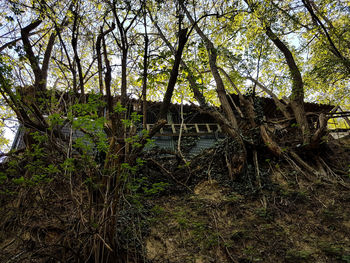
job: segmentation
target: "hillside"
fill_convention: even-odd
[[[339,131],[344,135],[350,131],[350,1],[318,0],[269,1],[265,0],[202,0],[198,1],[170,0],[62,0],[58,1],[32,0],[5,0],[0,3],[0,116],[0,262],[158,263],[263,262],[350,262],[350,218],[349,207],[350,169],[349,138],[336,139],[331,135]],[[15,133],[13,145],[7,135],[11,131]]]
[[[250,163],[240,176],[230,177],[226,163],[227,154],[234,154],[236,145],[225,140],[185,163],[179,157],[155,148],[143,155],[144,163],[135,174],[124,183],[115,222],[118,251],[119,256],[113,262],[169,262],[174,263],[193,262],[198,263],[221,262],[350,262],[350,181],[349,177],[350,149],[349,137],[338,140],[331,140],[323,148],[320,160],[326,161],[329,169],[318,175],[312,176],[297,170],[293,164],[274,158],[267,154],[259,157],[260,179],[261,188],[255,177],[254,166]],[[89,218],[89,200],[83,179],[61,175],[43,183],[29,186],[21,182],[10,184],[10,180],[1,183],[0,238],[0,262],[97,262],[90,256],[99,225]],[[3,169],[13,169],[10,162]],[[19,158],[16,162],[26,163]]]

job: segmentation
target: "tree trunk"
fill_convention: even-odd
[[[146,13],[144,13],[144,24],[145,32],[144,41],[145,41],[144,45],[144,49],[143,68],[142,95],[142,102],[143,122],[143,126],[144,130],[146,128],[147,120],[147,87],[148,67],[148,52],[149,40],[147,31],[146,18]]]
[[[121,89],[121,102],[122,106],[124,106],[126,105],[127,95],[127,63],[128,47],[127,47],[123,45],[122,54],[122,59],[121,64],[122,70]]]
[[[99,86],[99,87],[101,95],[102,93],[103,95],[103,76],[102,78],[103,72],[102,60],[101,47],[102,39],[103,39],[105,35],[109,34],[111,32],[115,29],[115,24],[113,23],[111,27],[108,30],[104,31],[103,32],[103,27],[100,28],[100,33],[97,37],[96,42],[96,49],[98,65]]]
[[[183,60],[182,58],[181,60],[181,64],[182,68],[189,74],[186,74],[186,79],[189,81],[191,90],[194,94],[194,97],[198,102],[201,107],[206,108],[208,107],[208,105],[205,98],[203,94],[200,90],[199,87],[200,85],[196,82],[192,71]],[[168,47],[170,49],[174,56],[176,55],[176,51],[169,41],[165,36],[155,20],[153,18],[150,11],[148,10],[150,17],[150,18],[152,22],[156,28],[160,36],[164,42]]]
[[[193,19],[191,15],[183,3],[180,1],[181,6],[185,12],[188,18],[196,31],[203,41],[206,47],[208,53],[209,59],[209,65],[213,76],[216,83],[216,90],[220,101],[224,111],[226,115],[234,129],[238,129],[238,124],[236,118],[227,98],[225,89],[223,81],[219,73],[218,68],[216,64],[217,56],[217,52],[213,44],[209,39],[199,27]]]
[[[175,59],[173,67],[170,74],[170,77],[166,91],[160,110],[159,114],[158,119],[166,119],[167,114],[171,101],[171,100],[175,86],[177,80],[179,68],[180,63],[183,51],[184,48],[187,41],[187,29],[181,29],[179,33],[179,39],[178,48],[175,55]]]
[[[300,72],[295,62],[293,55],[289,49],[268,26],[266,29],[266,34],[272,41],[279,50],[283,53],[290,71],[292,79],[292,93],[290,99],[290,104],[295,116],[298,125],[302,133],[303,141],[304,144],[308,144],[310,141],[310,129],[307,120],[304,108],[304,90],[302,77]]]

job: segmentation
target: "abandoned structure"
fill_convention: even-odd
[[[198,106],[186,104],[182,105],[176,104],[171,104],[167,117],[167,124],[153,137],[154,145],[164,149],[168,149],[172,151],[176,151],[179,137],[184,138],[194,138],[189,154],[193,156],[199,154],[201,151],[214,145],[215,142],[224,137],[221,128],[210,115],[200,111]],[[337,112],[334,106],[330,105],[311,103],[305,102],[305,112],[307,113],[309,121],[317,125],[317,116],[321,113],[328,114],[332,114],[334,118],[340,117],[344,117],[350,128],[350,123],[347,118],[350,114],[346,112],[344,113]],[[271,98],[255,97],[263,117],[263,121],[271,124],[274,129],[274,121],[284,117]],[[149,131],[157,121],[157,118],[161,103],[159,102],[147,102],[147,115],[145,121],[141,120],[137,128],[140,130],[145,129]],[[21,149],[25,147],[24,136],[24,128],[21,124],[12,144],[12,149]],[[142,101],[130,98],[127,109],[128,113],[136,112],[142,115]],[[72,130],[70,125],[66,125],[62,127],[62,133],[68,136],[72,136],[73,141],[85,135],[81,130]],[[239,99],[237,94],[230,95],[231,106],[235,109],[235,106],[239,105]],[[243,130],[246,123],[245,119],[236,111],[239,124]],[[283,126],[279,125],[279,129],[283,129]]]

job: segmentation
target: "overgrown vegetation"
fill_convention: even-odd
[[[226,1],[114,1],[36,1],[19,0],[0,3],[5,15],[0,18],[1,45],[0,50],[0,134],[8,117],[15,116],[21,126],[16,148],[0,155],[7,160],[0,165],[0,261],[9,262],[296,262],[349,262],[349,143],[346,139],[334,140],[327,127],[333,106],[312,104],[312,110],[307,110],[306,99],[332,103],[345,109],[349,107],[348,84],[350,74],[348,5],[344,2],[326,0],[256,1],[248,0]],[[192,136],[183,136],[184,125],[199,116],[211,117],[220,129],[221,142],[196,157],[191,156],[190,151],[200,139],[200,131],[196,130]],[[154,136],[159,135],[167,123],[172,123],[174,115],[181,129],[178,134],[173,134],[179,144],[175,151],[149,147]],[[184,104],[194,100],[191,111],[184,113]],[[171,102],[182,103],[176,107],[177,115],[170,112]],[[269,108],[258,95],[271,97]],[[155,112],[150,110],[151,100],[157,100]],[[0,144],[7,142],[1,135]]]
[[[128,169],[121,184],[123,191],[118,202],[118,211],[115,224],[116,230],[115,236],[119,255],[124,255],[120,262],[136,261],[141,262],[194,262],[198,259],[207,262],[349,262],[349,200],[348,196],[349,180],[345,174],[337,179],[331,174],[308,178],[298,171],[293,171],[289,163],[279,161],[272,156],[264,156],[272,159],[259,159],[262,183],[261,188],[256,182],[254,168],[250,164],[239,177],[230,178],[225,156],[229,153],[226,139],[191,160],[186,166],[176,155],[155,148],[142,155],[143,163],[133,169]],[[32,260],[77,262],[90,253],[95,239],[103,225],[98,216],[94,217],[93,211],[104,211],[95,204],[94,199],[105,185],[97,185],[92,177],[86,177],[87,166],[79,167],[74,159],[74,177],[51,168],[41,178],[21,179],[20,174],[27,169],[25,152],[21,157],[6,164],[8,178],[2,177],[2,205],[1,217],[3,231],[1,236],[2,260],[18,257],[23,262]],[[338,167],[349,161],[348,152],[336,153],[335,149],[345,151],[332,143],[333,149],[329,154],[336,155],[339,163],[333,163]],[[84,174],[76,172],[84,168]],[[34,162],[28,167],[36,167]]]

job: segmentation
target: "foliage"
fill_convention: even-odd
[[[16,149],[6,154],[10,157],[0,174],[1,193],[16,193],[20,196],[33,192],[48,207],[41,193],[47,186],[49,200],[56,192],[50,188],[56,183],[62,185],[74,209],[78,211],[74,218],[69,233],[76,236],[74,243],[64,242],[58,246],[70,251],[68,257],[59,261],[88,261],[105,262],[119,257],[120,247],[115,237],[119,232],[118,226],[130,217],[134,224],[146,210],[144,202],[155,196],[160,196],[169,190],[171,179],[155,180],[141,171],[148,164],[141,154],[143,149],[168,120],[164,120],[171,101],[181,103],[191,102],[195,99],[203,111],[215,119],[227,136],[226,141],[216,146],[211,155],[218,158],[209,164],[213,168],[203,172],[208,162],[197,168],[209,178],[225,178],[227,186],[232,186],[234,178],[244,178],[249,184],[242,183],[239,187],[253,189],[257,195],[264,195],[266,175],[259,167],[258,152],[268,150],[277,157],[294,165],[293,170],[319,176],[317,169],[330,174],[332,169],[311,153],[321,147],[327,134],[325,125],[311,121],[304,111],[304,100],[341,104],[345,108],[349,107],[349,83],[350,69],[348,5],[341,1],[322,0],[254,1],[161,1],[155,0],[89,1],[41,1],[17,0],[1,2],[0,7],[4,12],[0,19],[0,142],[1,152],[8,142],[4,135],[5,120],[15,116],[23,128],[24,149]],[[273,97],[288,135],[282,138],[269,130],[263,105],[256,95],[267,95]],[[193,236],[199,241],[205,236],[208,241],[202,248],[212,247],[219,238],[216,231],[206,235],[209,226],[201,221],[189,223],[181,212],[177,216],[180,227],[189,227]],[[147,100],[159,100],[161,105],[156,111],[156,123],[150,131],[141,126],[147,122]],[[171,167],[191,173],[195,166],[180,153],[177,162]],[[180,151],[189,152],[197,137],[181,139]],[[292,251],[288,254],[292,260],[304,260],[310,256],[302,251]],[[268,208],[255,210],[255,215],[268,220],[274,219]],[[232,109],[227,93],[239,94],[239,103]],[[254,248],[247,246],[245,253],[258,261]],[[121,237],[129,235],[136,228],[127,228]],[[197,178],[186,177],[186,183],[196,183]],[[169,176],[167,168],[162,166],[159,170]],[[296,193],[296,199],[307,199]],[[285,199],[294,195],[287,191]],[[304,161],[313,157],[310,165]],[[147,226],[147,222],[142,222],[140,228]],[[127,205],[132,212],[123,210]],[[276,99],[286,97],[282,102]]]

